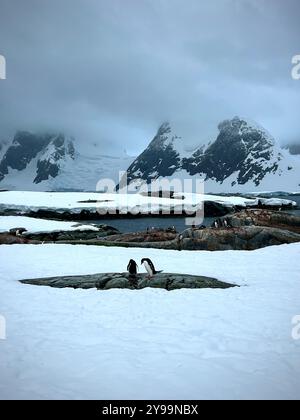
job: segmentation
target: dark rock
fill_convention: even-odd
[[[283,212],[278,212],[267,210],[252,209],[254,210],[243,210],[242,212],[230,215],[226,218],[229,224],[233,227],[249,226],[251,225],[260,226],[264,226],[291,231],[291,232],[300,233],[300,217],[298,216]]]
[[[204,204],[204,213],[206,217],[222,217],[234,211],[234,206],[226,206],[221,204],[221,203],[206,201]]]
[[[275,228],[260,226],[241,226],[243,227],[226,229],[227,228],[213,229],[199,230],[193,233],[189,230],[183,233],[182,249],[187,250],[207,250],[212,251],[235,250],[255,250],[269,246],[300,242],[300,234],[295,233],[285,230]]]
[[[180,274],[172,274],[162,273],[158,274],[151,279],[143,274],[138,275],[134,278],[127,273],[110,273],[106,274],[102,274],[75,276],[68,276],[26,280],[22,280],[21,283],[39,286],[47,286],[57,288],[65,288],[84,289],[97,288],[98,290],[121,289],[136,289],[138,290],[146,288],[159,288],[167,290],[190,289],[216,288],[225,289],[237,286],[235,285],[219,281],[213,278]]]
[[[44,232],[36,233],[24,233],[24,235],[27,239],[32,240],[43,242],[71,241],[84,241],[97,240],[101,238],[111,237],[109,236],[114,235],[120,232],[112,227],[105,225],[97,225],[98,231],[93,230],[89,230],[79,231],[81,230],[65,231]],[[81,226],[79,224],[73,226]]]
[[[173,231],[165,230],[158,230],[151,230],[148,232],[137,232],[114,235],[107,238],[107,241],[111,242],[122,243],[131,243],[129,242],[138,243],[143,243],[152,242],[150,243],[159,242],[172,241],[177,237],[177,233]]]
[[[4,233],[0,233],[0,245],[6,245],[23,244],[27,244],[29,241],[26,239],[22,237],[19,237],[14,234]]]

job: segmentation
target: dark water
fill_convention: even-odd
[[[148,227],[150,228],[154,227],[155,228],[167,229],[167,228],[175,226],[177,232],[181,232],[190,227],[185,224],[185,217],[144,217],[146,218],[126,219],[118,219],[110,218],[85,222],[88,224],[94,223],[97,224],[105,224],[113,227],[119,230],[120,232],[125,233],[146,231]],[[275,198],[280,198],[297,202],[299,209],[295,210],[285,210],[289,213],[294,214],[300,216],[300,195],[298,196],[283,195],[277,194],[279,195],[273,195],[277,197]],[[215,218],[208,217],[204,219],[203,225],[210,227],[215,219]]]
[[[293,201],[297,202],[298,206],[298,209],[294,210],[287,211],[290,212],[288,213],[294,214],[298,216],[300,216],[300,195],[296,195],[298,196],[289,196],[288,200],[289,199]]]
[[[114,219],[110,218],[94,221],[89,221],[86,223],[105,224],[111,226],[117,229],[122,233],[126,233],[146,231],[147,229],[152,227],[156,228],[165,229],[175,226],[177,232],[181,232],[190,227],[185,224],[185,217],[144,217],[146,218],[126,219]],[[203,224],[206,226],[211,226],[215,218],[205,218]]]

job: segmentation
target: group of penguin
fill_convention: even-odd
[[[229,224],[227,220],[228,219],[218,219],[214,221],[212,227],[217,229],[219,228],[223,228],[223,227],[227,228],[231,226]]]
[[[145,268],[150,278],[151,278],[156,274],[158,274],[162,272],[163,271],[156,271],[155,267],[152,261],[148,258],[143,258],[141,261],[141,266],[142,264]],[[128,264],[127,269],[130,275],[132,276],[136,276],[137,274],[138,268],[138,264],[132,259],[131,259]]]

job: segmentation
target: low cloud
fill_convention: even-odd
[[[263,125],[282,143],[300,141],[299,102],[300,82],[291,78],[292,56],[300,54],[299,37],[300,3],[296,0],[277,2],[270,0],[213,0],[209,2],[174,0],[125,0],[79,0],[75,1],[2,0],[0,22],[0,53],[7,58],[7,80],[0,82],[1,129],[0,139],[13,133],[17,129],[54,129],[67,131],[76,137],[80,148],[84,149],[96,142],[104,153],[128,152],[134,154],[139,153],[153,136],[160,122],[170,120],[178,133],[191,145],[202,143],[214,138],[219,121],[238,115],[256,120]]]

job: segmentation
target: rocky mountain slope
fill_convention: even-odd
[[[0,189],[12,189],[44,191],[46,190],[57,191],[69,190],[90,191],[95,191],[97,183],[101,178],[110,178],[117,182],[120,170],[126,170],[132,159],[124,154],[121,158],[101,155],[97,150],[92,156],[85,156],[77,152],[75,148],[74,140],[62,134],[34,134],[20,131],[15,136],[12,142],[4,142],[0,143]]]
[[[152,180],[170,179],[205,179],[205,191],[209,193],[237,193],[271,191],[299,191],[300,181],[300,155],[292,155],[289,150],[281,148],[267,131],[256,123],[243,118],[236,117],[218,124],[219,134],[215,140],[192,151],[186,151],[186,139],[178,136],[169,123],[162,124],[154,138],[146,149],[134,160],[124,154],[120,157],[104,156],[98,148],[86,155],[77,152],[73,139],[61,134],[34,134],[26,132],[18,132],[12,142],[0,142],[0,189],[12,189],[46,191],[95,191],[99,180],[108,178],[118,183],[120,171],[127,171],[128,182],[138,186],[144,183],[149,184]]]
[[[300,159],[277,145],[274,139],[266,130],[255,123],[235,116],[232,120],[223,121],[219,126],[219,134],[216,140],[189,153],[184,150],[184,140],[176,135],[168,123],[164,123],[159,129],[157,134],[148,147],[131,165],[128,170],[128,180],[137,184],[145,182],[149,183],[153,180],[166,177],[171,179],[195,177],[204,179],[206,192],[244,192],[267,191],[298,191],[300,184]]]

